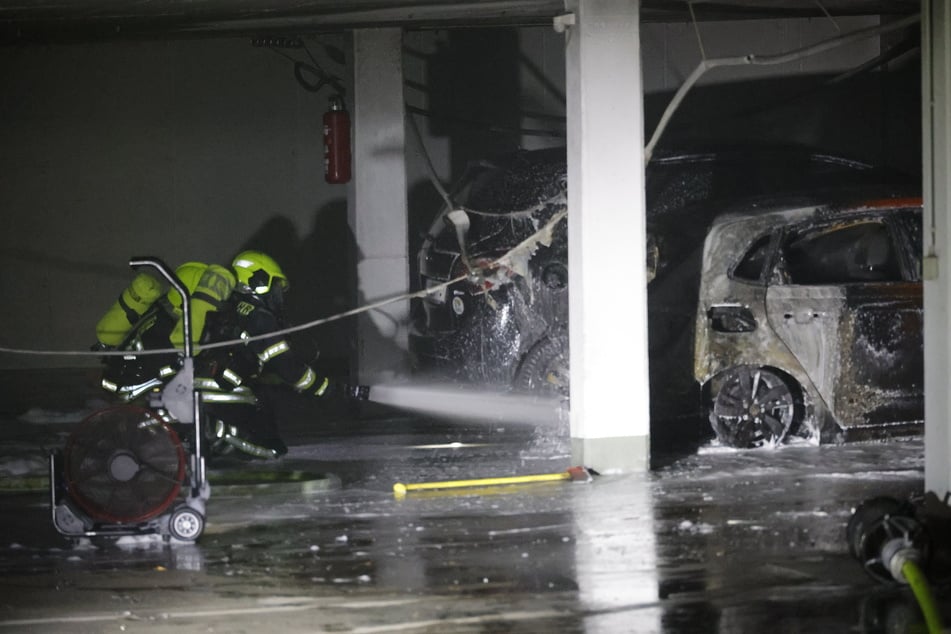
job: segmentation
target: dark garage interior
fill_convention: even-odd
[[[951,555],[947,427],[933,382],[949,353],[931,339],[940,291],[944,149],[940,113],[944,10],[932,0],[593,0],[220,2],[81,0],[0,5],[0,210],[0,289],[9,302],[0,319],[0,499],[7,522],[0,536],[0,627],[9,631],[568,632],[941,632],[951,620]],[[245,428],[214,404],[246,395],[284,447],[266,458],[249,450]],[[232,279],[219,300],[188,284],[181,263],[222,265]],[[147,338],[159,309],[187,334],[160,358]],[[162,288],[140,312],[116,300],[146,270]],[[202,390],[207,371],[222,386],[222,367],[247,352],[256,366],[228,390]],[[273,256],[265,283],[242,276],[238,253]],[[103,344],[101,320],[111,305],[128,323],[120,343]],[[278,317],[260,336],[241,321],[257,302]],[[311,375],[287,380],[272,360],[299,359]],[[176,283],[187,289],[189,310],[173,312]],[[143,374],[166,360],[167,374]]]

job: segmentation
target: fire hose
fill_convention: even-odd
[[[949,494],[941,502],[934,493],[930,493],[902,502],[890,497],[878,497],[867,500],[856,508],[847,526],[846,535],[850,551],[871,577],[884,584],[904,584],[910,586],[924,619],[929,634],[940,634],[944,631],[941,617],[929,581],[929,576],[940,581],[951,580],[951,508],[948,504]]]

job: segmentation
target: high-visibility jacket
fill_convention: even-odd
[[[236,281],[233,273],[228,269],[215,264],[206,265],[194,286],[188,288],[190,294],[191,326],[192,344],[198,344],[201,340],[209,313],[219,310],[229,298],[235,286]],[[184,321],[182,317],[181,302],[180,297],[175,308],[179,319],[169,336],[171,344],[178,348],[183,348],[184,340]]]

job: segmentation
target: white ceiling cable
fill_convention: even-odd
[[[454,205],[447,191],[440,181],[427,150],[423,141],[415,119],[413,113],[408,113],[407,117],[409,121],[412,137],[417,147],[418,153],[423,160],[427,170],[427,174],[431,183],[437,191],[449,209],[453,209]]]
[[[864,39],[907,27],[919,22],[921,18],[918,13],[888,24],[865,28],[809,46],[786,53],[771,55],[760,55],[752,54],[730,57],[703,59],[680,87],[665,110],[650,140],[645,148],[645,162],[649,162],[655,148],[673,115],[693,85],[708,71],[714,68],[729,66],[758,65],[776,65],[795,61]]]
[[[701,34],[699,28],[693,5],[695,0],[689,0],[687,2],[698,44],[701,56],[701,59],[706,59],[706,55]]]
[[[841,33],[841,28],[838,23],[835,19],[822,3],[820,0],[815,0],[816,5],[820,8],[826,16],[832,23],[836,30],[836,31]]]

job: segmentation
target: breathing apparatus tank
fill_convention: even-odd
[[[110,347],[115,347],[122,343],[126,336],[141,317],[156,300],[163,294],[163,284],[149,273],[139,273],[133,279],[129,286],[122,291],[118,299],[106,312],[98,322],[96,328],[97,338],[100,344]]]

